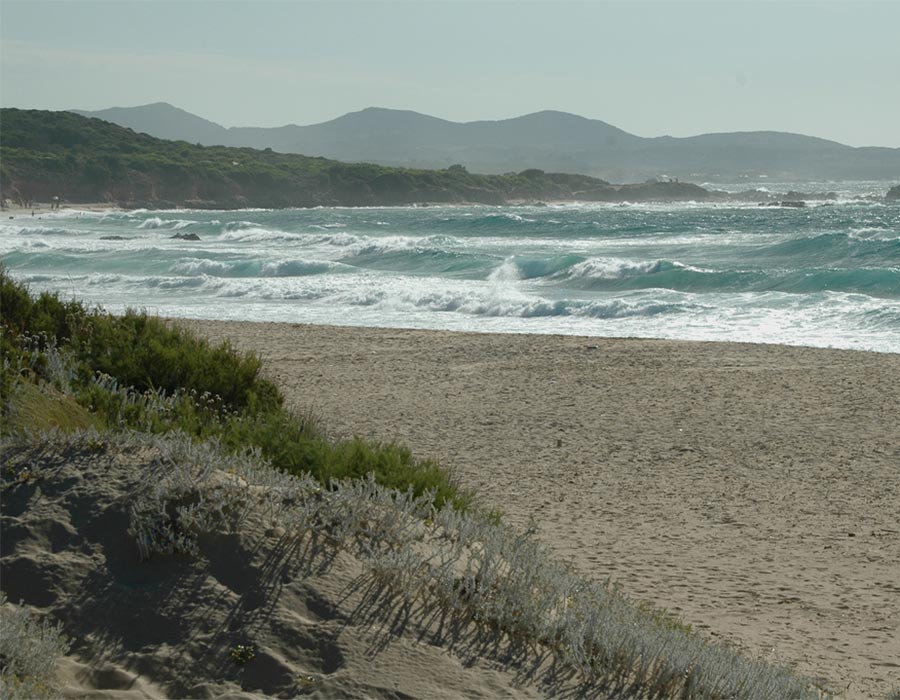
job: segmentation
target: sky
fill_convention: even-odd
[[[706,132],[772,130],[802,133],[848,144],[900,147],[900,0],[823,0],[818,2],[711,0],[703,2],[629,0],[625,2],[431,1],[399,2],[371,1],[149,1],[65,2],[0,0],[0,104],[5,107],[91,110],[164,101],[225,126],[271,126],[318,123],[371,106],[408,109],[455,121],[508,118],[550,108],[602,120],[641,136],[688,136]]]

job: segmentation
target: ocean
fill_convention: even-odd
[[[470,206],[213,211],[188,210],[87,212],[74,209],[3,218],[0,227],[0,258],[11,274],[35,291],[51,290],[119,313],[130,306],[161,316],[428,329],[756,342],[900,352],[900,206],[861,198],[885,193],[889,183],[765,184],[773,191],[838,191],[836,202],[810,202],[805,208],[761,207],[755,203],[591,204],[504,207]],[[761,183],[740,183],[733,190],[759,187]]]

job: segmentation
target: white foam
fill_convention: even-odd
[[[862,227],[860,228],[851,228],[849,234],[850,238],[861,240],[890,241],[900,240],[900,231],[883,227]]]
[[[256,242],[295,240],[298,235],[283,231],[256,226],[247,226],[238,228],[227,229],[218,237],[220,241],[242,242],[240,243]]]
[[[703,272],[707,270],[674,261],[670,263],[661,259],[645,261],[640,261],[618,258],[600,258],[590,258],[567,269],[560,272],[557,276],[572,279],[620,279],[642,275],[653,274],[663,271],[670,265],[674,268],[691,270],[697,272]]]
[[[137,227],[139,229],[152,229],[163,228],[165,221],[159,217],[151,217],[141,222]]]
[[[500,265],[492,271],[488,277],[488,280],[496,285],[501,285],[519,281],[521,278],[521,272],[515,262],[514,257],[509,257]]]
[[[174,274],[188,276],[197,276],[206,274],[216,276],[226,276],[235,269],[235,265],[217,261],[202,259],[190,259],[179,261],[171,266],[170,271]]]

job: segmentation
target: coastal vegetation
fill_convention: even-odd
[[[835,193],[770,192],[759,190],[728,193],[666,178],[630,184],[615,184],[585,175],[550,172],[535,168],[501,174],[476,174],[459,164],[433,170],[362,163],[351,163],[265,149],[208,145],[161,139],[108,122],[74,113],[0,108],[0,199],[26,205],[33,202],[106,203],[127,208],[169,208],[184,207],[206,209],[275,208],[333,206],[388,206],[474,203],[496,205],[553,201],[615,202],[670,201],[746,201],[775,205],[835,198]],[[899,196],[895,187],[886,197],[895,199]]]
[[[33,700],[59,697],[55,679],[55,663],[69,651],[71,644],[64,634],[60,623],[52,623],[45,618],[39,619],[23,606],[7,604],[7,596],[0,592],[0,622],[3,632],[0,636],[0,696],[5,700]]]
[[[399,629],[417,619],[427,637],[472,644],[483,655],[499,654],[505,664],[522,665],[525,675],[546,678],[550,697],[555,685],[569,688],[572,697],[619,698],[682,698],[689,700],[814,700],[823,694],[787,669],[746,658],[733,648],[712,643],[637,606],[609,582],[589,582],[552,558],[530,533],[518,533],[476,511],[463,513],[448,505],[437,509],[430,498],[379,486],[373,478],[340,481],[325,491],[310,475],[288,475],[273,469],[256,452],[226,453],[213,442],[197,442],[183,434],[107,433],[92,430],[24,435],[9,446],[12,471],[34,470],[30,478],[52,494],[60,491],[53,479],[73,479],[66,455],[92,453],[107,465],[115,454],[146,453],[152,478],[132,480],[129,489],[110,503],[117,517],[127,506],[129,535],[136,541],[142,561],[173,559],[184,563],[211,557],[213,570],[223,567],[217,538],[229,537],[230,547],[247,546],[239,536],[252,529],[281,533],[282,547],[311,575],[344,553],[359,564],[358,582],[345,582],[346,588],[362,591],[356,609],[379,611]],[[191,664],[192,683],[204,678],[199,671],[215,670],[217,682],[236,672],[228,667],[252,665],[262,648],[245,632],[238,644],[222,646],[232,664]],[[123,481],[122,466],[113,466],[106,479]],[[16,497],[24,500],[35,487],[20,483]],[[87,464],[90,480],[100,480],[102,472]],[[175,594],[170,591],[159,615],[165,615]],[[182,637],[168,640],[168,651]],[[298,627],[312,624],[294,617]],[[281,689],[279,697],[297,696]],[[33,467],[39,453],[44,462]],[[358,690],[349,697],[367,696]]]
[[[234,451],[257,448],[274,467],[291,473],[311,473],[325,485],[332,479],[361,477],[372,473],[380,484],[402,490],[411,488],[415,494],[431,493],[438,506],[448,501],[461,508],[468,506],[471,497],[458,488],[445,470],[430,460],[415,460],[409,450],[399,445],[370,443],[359,439],[332,442],[315,418],[296,414],[284,407],[281,394],[272,382],[262,377],[259,357],[237,353],[227,342],[215,347],[161,320],[133,310],[117,317],[46,292],[35,296],[0,269],[2,372],[0,386],[4,426],[116,428],[162,433],[177,430],[200,439],[216,439]]]
[[[589,582],[555,560],[529,533],[518,533],[476,506],[435,462],[415,460],[405,447],[359,441],[331,441],[314,418],[288,412],[276,387],[262,376],[259,358],[238,353],[227,343],[214,347],[165,322],[133,311],[117,317],[47,293],[35,296],[1,270],[2,333],[3,489],[24,513],[38,486],[52,497],[54,476],[66,480],[73,453],[152,455],[144,476],[114,476],[87,459],[82,468],[100,470],[89,481],[136,484],[114,499],[142,558],[216,556],[203,548],[218,534],[239,532],[257,522],[288,539],[300,558],[318,551],[326,562],[344,551],[362,566],[368,607],[420,618],[462,634],[488,635],[513,650],[520,663],[541,665],[548,659],[595,694],[639,697],[812,699],[822,697],[820,691],[788,670],[745,658],[732,648],[711,643],[669,615],[629,600],[612,582]],[[9,605],[3,615],[18,616],[22,649],[50,648],[48,659],[65,652],[69,643],[49,621],[34,625]],[[47,668],[34,668],[28,653],[15,667],[5,660],[4,687],[34,682],[49,686]],[[253,656],[242,653],[243,665],[253,665]],[[250,638],[240,648],[254,649]]]
[[[3,197],[22,203],[53,200],[54,196],[71,203],[106,202],[126,207],[182,207],[228,209],[250,207],[280,208],[287,207],[401,205],[421,203],[467,203],[500,204],[519,201],[560,200],[606,201],[683,200],[708,198],[710,192],[694,184],[674,182],[652,182],[618,186],[589,176],[549,173],[535,168],[503,175],[478,175],[457,164],[442,170],[425,170],[366,164],[351,164],[320,158],[262,150],[193,144],[182,141],[166,141],[97,119],[71,113],[6,108],[0,111],[0,189]]]

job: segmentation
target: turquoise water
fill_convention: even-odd
[[[845,199],[831,205],[792,209],[741,204],[593,205],[530,207],[447,207],[298,210],[75,212],[6,219],[0,223],[0,256],[13,275],[37,290],[50,289],[119,311],[129,306],[168,316],[328,324],[768,342],[900,352],[900,207]],[[199,241],[172,239],[174,234],[197,234]]]

